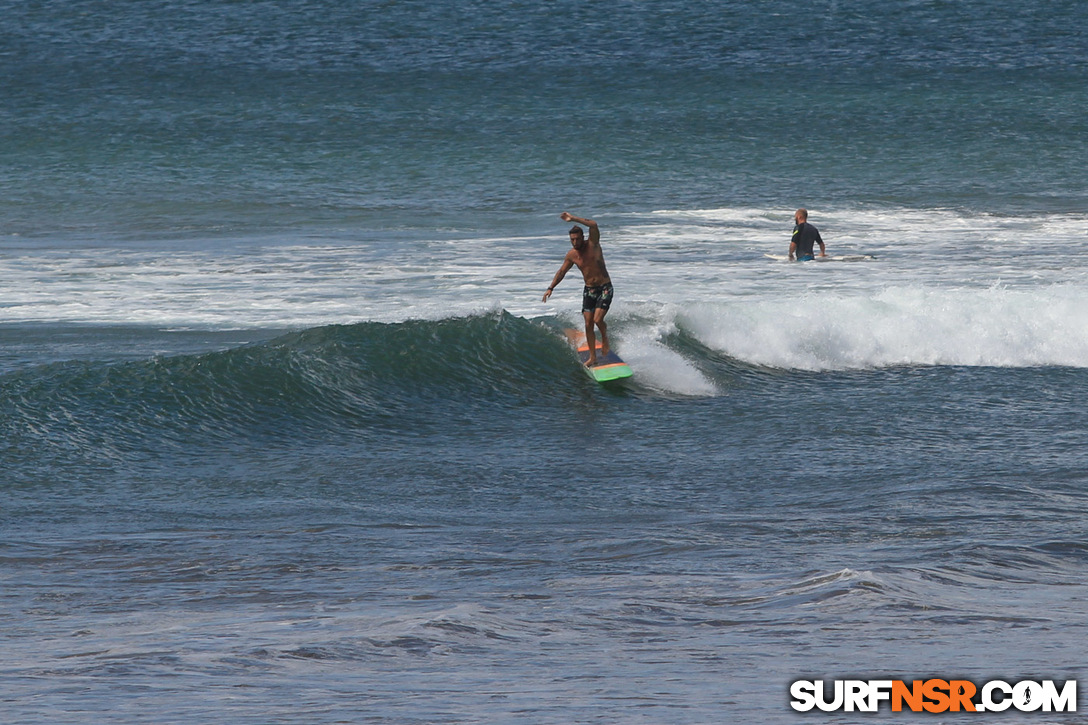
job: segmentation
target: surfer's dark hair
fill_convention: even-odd
[[[583,229],[579,226],[576,225],[570,229],[569,234],[577,234],[580,238],[584,238],[584,233]]]

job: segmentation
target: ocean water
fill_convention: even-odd
[[[794,712],[789,684],[802,679],[1083,680],[1088,639],[1088,237],[1087,6],[1077,2],[592,2],[46,1],[0,3],[0,648],[0,720],[6,723],[606,723],[981,722],[985,715]],[[597,220],[617,297],[608,317],[614,346],[636,372],[627,384],[602,388],[581,371],[561,331],[579,324],[580,279],[572,272],[546,304],[540,298],[569,246],[562,210]],[[834,256],[870,259],[791,264],[767,257],[786,253],[795,208],[806,206]],[[1008,712],[991,720],[1047,724],[1088,722],[1082,713]]]

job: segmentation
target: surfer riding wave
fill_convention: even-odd
[[[543,301],[547,301],[555,288],[574,265],[581,271],[585,285],[582,310],[585,324],[585,332],[589,353],[586,367],[593,367],[598,363],[595,329],[600,331],[602,356],[608,356],[610,349],[605,319],[613,298],[613,288],[605,264],[598,225],[594,220],[580,218],[564,212],[560,216],[565,221],[583,225],[589,229],[588,240],[581,226],[573,226],[569,232],[572,249],[568,251],[560,267],[543,296]]]

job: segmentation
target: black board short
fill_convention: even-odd
[[[596,309],[609,310],[613,297],[613,287],[611,283],[592,287],[588,286],[584,286],[582,312],[591,311]]]

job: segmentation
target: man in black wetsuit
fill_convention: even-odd
[[[789,260],[794,261],[811,261],[815,258],[813,248],[815,243],[819,245],[821,258],[826,256],[826,248],[817,228],[807,222],[808,211],[802,208],[797,210],[794,216],[795,226],[793,230],[789,251]]]

